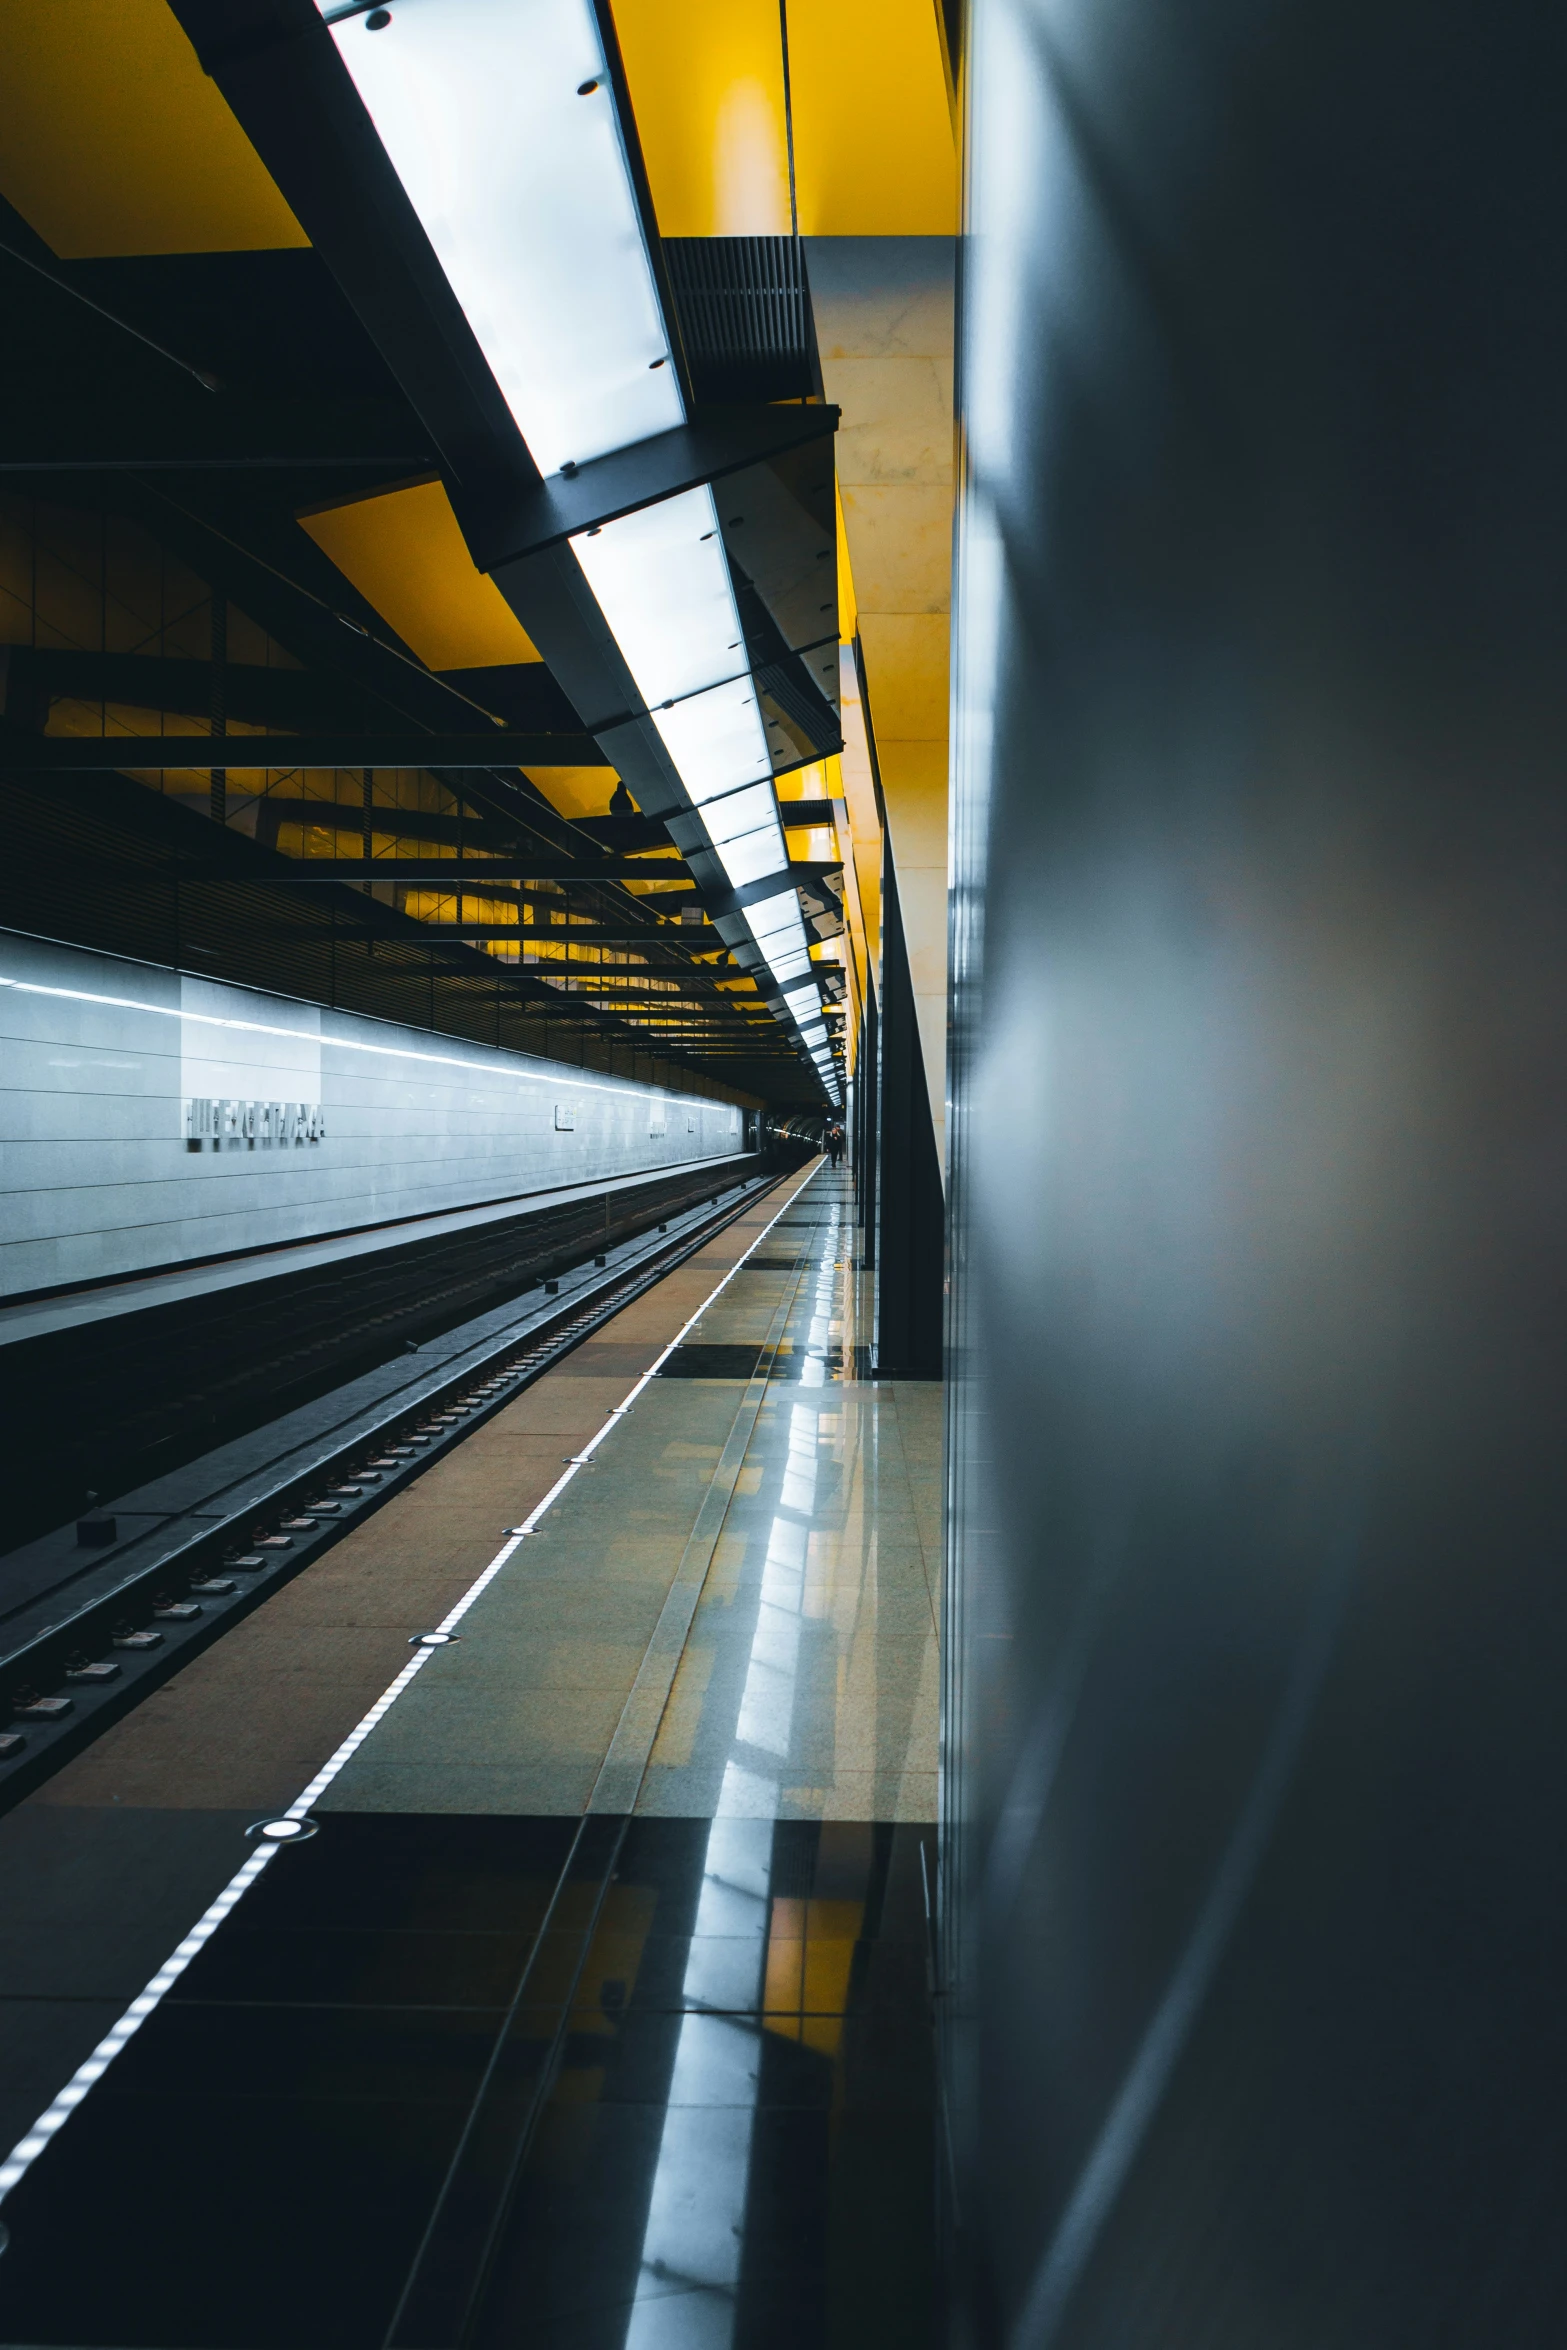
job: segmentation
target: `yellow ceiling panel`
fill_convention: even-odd
[[[935,0],[859,0],[847,9],[840,0],[787,0],[796,181],[800,231],[807,235],[951,235],[957,229],[958,177],[952,118]]]
[[[613,771],[604,767],[584,768],[531,768],[525,772],[544,792],[557,814],[570,819],[605,815],[618,779]]]
[[[534,661],[540,657],[494,583],[475,568],[442,484],[430,481],[299,517],[303,528],[409,646],[433,669],[478,667]]]
[[[246,250],[307,245],[307,239],[164,0],[7,0],[0,22],[0,191],[62,258]]]
[[[790,218],[779,8],[776,0],[616,0],[614,13],[660,231],[667,236],[789,234]]]

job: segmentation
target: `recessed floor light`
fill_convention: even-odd
[[[318,1833],[318,1823],[310,1818],[271,1817],[253,1824],[245,1831],[247,1838],[263,1842],[282,1845],[306,1842]]]

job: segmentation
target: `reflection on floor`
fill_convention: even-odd
[[[13,2244],[0,2270],[0,2336],[11,2342],[272,2350],[274,2345],[549,2346],[569,2350],[736,2350],[934,2343],[932,2086],[926,1894],[934,1853],[938,1391],[844,1382],[866,1335],[855,1324],[857,1240],[847,1183],[822,1171],[798,1195],[698,1326],[464,1620],[462,1642],[431,1660],[326,1794],[315,1840],[276,1857],[5,2204]],[[52,1808],[63,1834],[121,1767],[158,1800],[147,1748],[127,1737]],[[487,1504],[497,1526],[519,1506],[495,1423]],[[398,1541],[391,1510],[350,1536],[334,1558]],[[39,1805],[21,1831],[46,1840],[50,1807]]]

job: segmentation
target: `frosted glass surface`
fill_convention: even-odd
[[[667,363],[667,342],[596,27],[586,0],[398,0],[388,26],[374,33],[360,16],[332,27],[334,41],[537,465],[547,475],[683,423],[677,372]]]
[[[719,859],[732,886],[738,888],[784,869],[787,861],[781,838],[775,826],[771,832],[756,832],[728,842],[718,847]]]
[[[770,765],[752,682],[747,678],[719,686],[667,709],[654,708],[653,720],[691,799],[698,807],[742,785],[770,775]]]
[[[758,784],[733,793],[703,806],[703,821],[709,837],[715,844],[732,839],[766,826],[778,831],[774,793],[770,784]]]
[[[745,650],[711,489],[705,485],[663,500],[571,540],[572,548],[649,710],[735,677],[746,668]],[[731,784],[745,780],[748,769],[730,778]]]

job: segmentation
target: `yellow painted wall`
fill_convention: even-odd
[[[538,660],[537,652],[496,586],[474,566],[443,486],[433,481],[300,517],[302,527],[414,652],[435,669],[489,666]]]
[[[777,0],[617,0],[614,13],[660,228],[668,236],[788,234],[790,223],[780,24]]]
[[[957,174],[951,110],[934,0],[787,0],[791,94],[800,231],[823,235],[952,234],[957,226]],[[785,234],[790,231],[781,29],[777,0],[617,0],[614,11],[660,230],[670,236]]]
[[[951,235],[957,228],[958,182],[953,126],[934,0],[787,0],[799,228],[804,235]]]
[[[6,0],[0,12],[0,190],[61,258],[243,250],[306,245],[307,239],[164,0]]]

